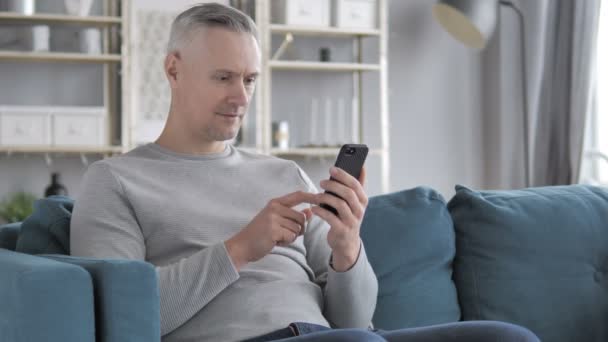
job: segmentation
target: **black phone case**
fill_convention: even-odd
[[[335,166],[344,170],[358,180],[368,153],[368,147],[363,144],[347,144],[342,146],[335,163]],[[326,204],[319,205],[324,209],[328,210],[338,216],[338,214],[336,209]],[[350,149],[354,149],[354,153],[352,155],[346,153]],[[338,195],[329,191],[325,192],[338,197]],[[330,179],[335,180],[332,176]]]

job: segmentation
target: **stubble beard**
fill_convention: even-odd
[[[216,129],[213,127],[209,127],[206,132],[209,139],[213,141],[226,141],[234,139],[237,135],[242,124],[242,118],[240,118],[238,124],[234,126],[229,129]]]

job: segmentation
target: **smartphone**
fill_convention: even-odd
[[[344,144],[341,148],[336,160],[335,166],[345,171],[358,180],[363,166],[369,150],[367,146],[363,144]],[[337,215],[338,214],[336,209],[326,204],[322,204],[319,206]],[[329,191],[325,192],[338,197],[338,195]],[[329,180],[335,180],[332,176]]]

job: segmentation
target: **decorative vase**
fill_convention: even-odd
[[[78,16],[86,16],[89,14],[92,4],[92,0],[64,0],[65,7],[68,14]]]
[[[68,194],[66,187],[62,184],[60,182],[59,175],[60,177],[59,173],[52,173],[51,176],[51,183],[45,190],[45,197],[51,196],[54,195],[60,195],[67,196]]]
[[[86,28],[79,32],[80,44],[80,51],[84,53],[91,54],[101,54],[101,31],[97,28]]]

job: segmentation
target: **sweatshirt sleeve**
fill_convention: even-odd
[[[308,264],[312,269],[315,275],[315,282],[323,289],[324,297],[324,317],[336,328],[366,328],[370,326],[376,304],[378,289],[377,279],[365,253],[365,249],[362,242],[360,253],[356,262],[350,269],[344,272],[337,272],[330,265],[331,249],[327,241],[327,234],[330,228],[328,224],[315,215],[309,222],[304,238]],[[310,192],[316,193],[317,189],[303,171],[299,169],[300,175],[307,186]]]
[[[120,182],[113,174],[109,166],[102,161],[91,164],[85,175],[79,195],[75,203],[71,222],[70,255],[88,257],[146,260],[146,251],[145,240],[133,210]],[[230,258],[223,242],[208,247],[174,263],[156,267],[160,292],[161,335],[167,334],[187,321],[222,291],[238,279],[239,275]]]

